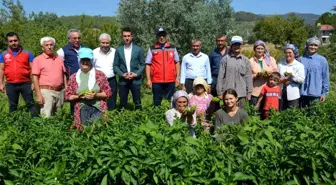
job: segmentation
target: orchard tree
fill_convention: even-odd
[[[295,44],[299,47],[303,47],[304,43],[307,38],[307,33],[303,18],[301,19],[297,18],[294,14],[290,14],[288,18],[286,19],[280,16],[267,17],[262,21],[257,22],[253,31],[256,34],[257,38],[265,41],[274,43],[279,47],[283,46],[286,43],[291,43]]]
[[[209,52],[214,46],[215,36],[220,33],[224,33],[231,29],[233,20],[232,17],[233,11],[228,0],[183,0],[179,1],[173,0],[154,0],[150,1],[144,0],[120,0],[119,7],[119,18],[122,27],[129,27],[133,30],[136,42],[146,49],[155,42],[155,30],[159,27],[163,27],[169,32],[169,41],[171,42],[179,48],[179,53],[185,55],[191,48],[191,39],[200,39],[202,42],[203,52]]]

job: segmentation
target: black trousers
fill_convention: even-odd
[[[119,90],[120,104],[120,108],[125,108],[128,102],[128,97],[129,91],[131,91],[133,99],[133,103],[135,104],[135,109],[142,110],[141,100],[140,95],[141,95],[140,93],[141,85],[139,84],[134,84],[132,80],[128,80],[126,85],[120,85],[119,83]]]
[[[17,110],[19,99],[20,94],[21,94],[30,112],[33,117],[37,116],[37,112],[33,98],[33,92],[31,89],[31,82],[27,82],[23,83],[7,83],[6,86],[6,93],[8,98],[9,104],[9,112],[12,112]]]
[[[116,109],[117,93],[117,82],[115,77],[111,77],[113,78],[108,78],[109,85],[111,89],[112,93],[112,95],[107,101],[108,110],[112,110]]]
[[[282,90],[282,97],[280,101],[280,110],[285,110],[289,108],[298,108],[299,106],[299,98],[294,100],[290,100],[290,102],[287,98],[287,90],[285,86]]]

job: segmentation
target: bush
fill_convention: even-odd
[[[209,184],[332,184],[336,179],[336,114],[334,110],[336,103],[336,96],[332,94],[327,103],[317,106],[305,111],[291,110],[280,113],[275,113],[271,119],[266,121],[261,121],[256,117],[251,117],[248,125],[225,126],[213,136],[206,134],[200,126],[197,129],[198,138],[194,139],[188,135],[188,130],[185,124],[178,122],[172,127],[167,126],[164,120],[164,112],[168,106],[157,108],[146,107],[143,112],[136,111],[110,112],[107,124],[100,120],[81,132],[68,129],[72,122],[70,115],[63,110],[56,117],[49,119],[31,119],[27,113],[19,112],[12,114],[3,113],[0,122],[0,184],[4,179],[6,184],[23,184],[28,185],[39,184]]]

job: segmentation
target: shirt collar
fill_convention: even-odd
[[[107,55],[111,53],[112,49],[110,46],[110,50],[105,54],[105,53],[101,51],[100,47],[99,49],[99,52],[102,54]]]
[[[202,57],[203,53],[201,52],[197,53],[199,54],[195,56],[192,52],[190,52],[190,56],[193,57],[199,58]]]
[[[236,56],[232,53],[228,54],[230,55],[230,57],[238,58],[242,58],[242,54],[240,52],[240,54]]]
[[[306,54],[305,53],[305,57],[309,58],[313,58],[317,56],[319,54],[316,53],[312,55]]]
[[[52,58],[50,59],[55,59],[57,57],[55,56],[56,55],[50,56],[44,53],[41,54],[47,59]]]
[[[126,45],[124,45],[124,49],[128,50],[132,49],[132,42],[131,44],[127,49]]]
[[[215,48],[214,51],[219,54],[223,56],[227,54],[228,52],[228,48],[226,46],[224,54],[222,55],[218,48]]]

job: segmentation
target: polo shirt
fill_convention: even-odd
[[[181,75],[180,84],[184,84],[186,79],[194,79],[198,77],[203,77],[201,78],[206,79],[208,84],[211,84],[212,82],[211,72],[209,59],[208,55],[205,54],[201,52],[196,56],[192,53],[189,53],[184,56],[182,60],[181,69]]]
[[[115,77],[115,75],[113,71],[113,63],[115,55],[116,50],[115,49],[111,47],[108,53],[106,53],[106,54],[101,51],[99,47],[93,50],[94,59],[93,62],[93,65],[96,69],[101,71],[109,78]]]
[[[63,78],[66,71],[64,65],[62,58],[59,56],[49,56],[44,53],[40,54],[42,55],[37,56],[34,60],[32,64],[32,73],[33,75],[37,75],[39,78],[39,85],[45,85],[55,87],[59,87],[63,85],[64,80]]]

